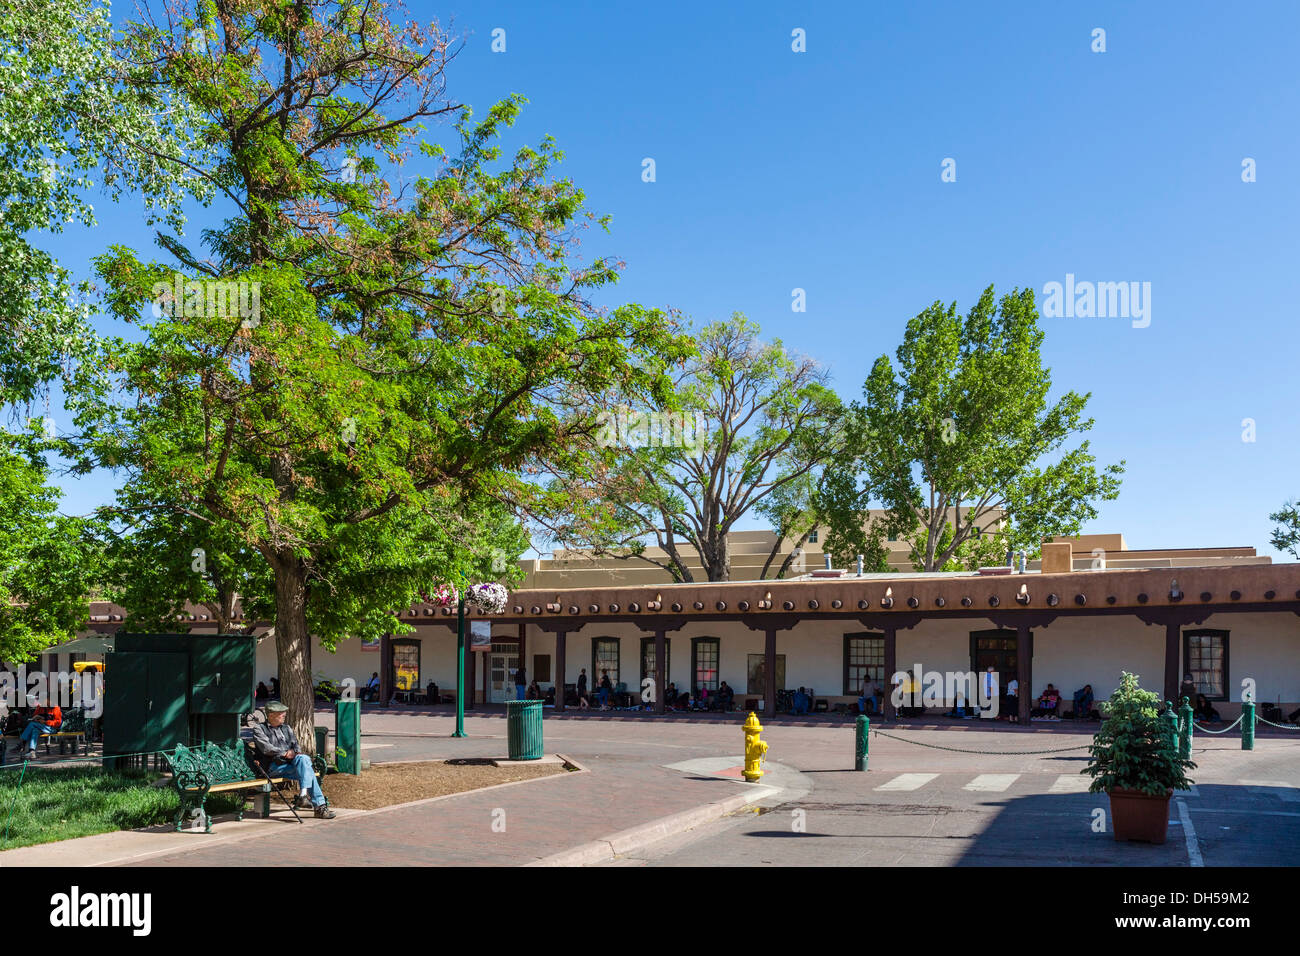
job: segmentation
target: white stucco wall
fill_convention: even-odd
[[[1061,618],[1045,628],[1034,629],[1033,696],[1037,696],[1050,680],[1068,701],[1075,690],[1091,682],[1096,698],[1103,699],[1113,691],[1123,670],[1138,673],[1144,687],[1161,692],[1164,672],[1164,627],[1146,625],[1126,615]],[[1218,614],[1199,626],[1229,631],[1228,689],[1232,701],[1214,705],[1229,719],[1238,714],[1242,678],[1254,678],[1260,702],[1278,702],[1288,710],[1300,703],[1300,617],[1290,614]],[[786,656],[786,687],[809,686],[821,697],[842,698],[843,637],[866,630],[856,622],[816,621],[777,633],[777,654]],[[698,622],[669,633],[669,680],[684,689],[690,686],[691,638],[720,638],[720,674],[741,698],[754,695],[746,690],[748,655],[764,653],[764,634],[739,623]],[[897,631],[897,667],[909,671],[919,662],[924,670],[965,671],[970,668],[969,633],[994,627],[981,619],[960,619],[927,623]],[[641,638],[651,635],[633,624],[591,624],[567,635],[566,682],[575,684],[580,668],[587,667],[590,687],[596,687],[600,675],[591,673],[592,640],[609,636],[620,641],[621,678],[631,689],[638,688]],[[443,690],[455,687],[456,641],[453,630],[440,625],[416,627],[410,635],[421,641],[421,685],[433,678]],[[380,652],[363,650],[359,641],[346,641],[333,653],[313,645],[313,674],[340,681],[351,676],[362,686],[380,666]],[[535,677],[535,655],[549,655],[554,676],[556,635],[529,623],[525,665]],[[256,680],[267,680],[277,671],[273,641],[264,639],[258,644]],[[494,624],[493,642],[512,642],[518,634],[518,624]],[[481,697],[483,660],[481,654],[475,681]],[[1185,668],[1180,640],[1179,674]]]

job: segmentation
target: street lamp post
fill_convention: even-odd
[[[456,705],[456,729],[452,736],[456,738],[462,738],[467,736],[464,729],[464,710],[466,649],[465,644],[465,604],[464,589],[460,587],[458,597],[457,648],[457,682]]]

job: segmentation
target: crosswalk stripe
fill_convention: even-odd
[[[873,789],[877,791],[910,791],[918,789],[938,777],[938,773],[904,773],[885,783]]]
[[[1049,793],[1076,793],[1087,792],[1092,782],[1092,778],[1084,775],[1072,774],[1064,774],[1057,777],[1049,789]]]
[[[1017,773],[1008,774],[980,774],[962,788],[967,791],[984,792],[1002,792],[1006,790],[1021,776]]]

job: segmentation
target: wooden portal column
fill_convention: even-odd
[[[392,697],[392,653],[391,636],[386,633],[381,636],[380,647],[381,667],[379,668],[380,676],[379,699],[383,706],[387,707]]]
[[[525,622],[520,622],[518,626],[518,653],[520,665],[532,679],[536,680],[536,675],[532,671],[532,667],[526,662],[526,634],[527,626]],[[510,674],[510,680],[513,681],[514,676]]]
[[[884,631],[884,679],[885,685],[881,688],[885,692],[883,702],[883,715],[885,719],[892,720],[896,718],[896,709],[893,699],[893,689],[892,678],[897,669],[896,636],[896,628],[886,627]]]
[[[765,699],[765,717],[770,718],[776,716],[776,639],[777,629],[769,626],[765,631],[765,664],[766,676]]]
[[[1017,624],[1017,658],[1018,666],[1017,679],[1019,683],[1018,704],[1018,716],[1021,723],[1029,723],[1032,703],[1032,676],[1033,634],[1028,624]]]
[[[657,628],[654,635],[655,642],[654,709],[654,713],[661,714],[665,712],[666,664],[666,636],[664,628]]]
[[[466,697],[464,710],[472,710],[476,699],[475,684],[476,662],[480,652],[473,651],[469,644],[469,635],[467,632],[466,637],[467,644],[466,653]]]
[[[1179,663],[1180,657],[1179,639],[1181,634],[1181,623],[1176,620],[1166,621],[1164,681],[1164,701],[1171,701],[1177,706],[1180,702],[1178,696],[1180,685]]]
[[[566,642],[567,632],[563,630],[556,631],[555,670],[556,700],[555,708],[557,712],[565,710],[565,700]],[[521,625],[521,632],[525,625]]]

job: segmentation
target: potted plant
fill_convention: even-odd
[[[1084,772],[1094,777],[1090,792],[1107,792],[1110,796],[1112,828],[1115,840],[1133,840],[1163,845],[1166,839],[1170,798],[1174,789],[1189,789],[1192,782],[1185,773],[1196,764],[1179,756],[1176,735],[1159,715],[1160,697],[1139,687],[1137,675],[1124,672],[1118,687],[1101,709],[1105,719],[1090,748],[1091,760]]]

